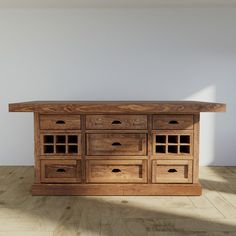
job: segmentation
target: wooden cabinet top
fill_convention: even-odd
[[[166,113],[188,113],[211,112],[226,112],[226,104],[220,103],[201,102],[195,101],[31,101],[29,102],[13,103],[9,104],[9,112],[28,112],[51,113],[96,113],[100,114],[107,113],[147,113],[151,114]]]

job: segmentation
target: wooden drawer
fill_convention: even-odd
[[[40,129],[76,129],[80,129],[80,115],[40,115]]]
[[[86,163],[86,178],[88,183],[144,183],[147,181],[146,160],[88,160]]]
[[[189,129],[193,129],[193,115],[154,115],[153,118],[153,129]]]
[[[107,134],[101,133],[99,134],[87,134],[87,155],[146,155],[146,148],[147,144],[146,139],[146,134]]]
[[[41,160],[41,182],[50,183],[66,183],[81,182],[81,166],[80,161],[72,160]]]
[[[125,129],[147,129],[147,116],[145,115],[86,115],[86,128],[89,129]]]
[[[155,183],[192,183],[192,161],[190,160],[153,160],[152,165],[152,182]]]

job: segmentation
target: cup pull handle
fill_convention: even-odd
[[[121,170],[119,169],[112,169],[112,172],[115,173],[121,172]]]
[[[119,120],[113,120],[112,123],[112,125],[115,125],[123,123]]]
[[[117,142],[115,142],[111,144],[113,145],[111,146],[121,146],[121,143]]]
[[[61,120],[57,120],[56,123],[57,124],[65,124],[65,121]]]
[[[55,171],[57,172],[61,172],[59,173],[66,172],[66,170],[62,168],[60,168]]]
[[[174,173],[178,171],[175,169],[169,169],[168,172],[170,173]]]
[[[179,122],[175,120],[171,120],[170,122],[169,120],[169,124],[179,124]]]

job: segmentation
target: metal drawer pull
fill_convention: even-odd
[[[57,124],[65,124],[65,121],[61,120],[57,120],[56,123]]]
[[[121,121],[117,120],[115,120],[111,122],[113,123],[111,124],[121,124]]]
[[[169,169],[168,172],[171,173],[177,172],[177,170],[175,169]]]
[[[66,172],[65,169],[60,168],[55,171],[57,172]]]
[[[117,142],[115,142],[111,144],[113,145],[111,146],[121,146],[121,143]]]
[[[112,172],[115,173],[121,172],[121,170],[119,169],[113,169]]]
[[[169,120],[169,124],[179,124],[179,122],[175,120],[171,120],[170,122]]]

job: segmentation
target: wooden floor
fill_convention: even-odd
[[[192,235],[197,236],[211,236],[232,235],[236,236],[236,168],[228,167],[213,168],[205,167],[200,169],[201,182],[203,186],[203,196],[199,197],[54,197],[32,197],[29,192],[33,177],[33,167],[0,167],[0,236],[50,236],[79,236],[89,236],[93,235],[116,236],[186,236]]]

